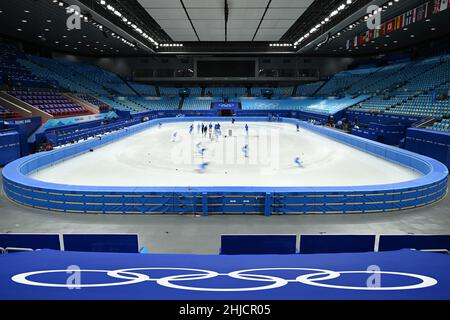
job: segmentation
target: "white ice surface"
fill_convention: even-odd
[[[33,173],[32,178],[48,182],[75,185],[108,186],[343,186],[376,185],[402,182],[419,178],[420,174],[412,170],[371,155],[301,128],[299,133],[294,125],[281,123],[249,122],[249,137],[247,138],[242,121],[233,125],[229,122],[222,122],[222,135],[227,135],[232,129],[232,137],[220,137],[218,141],[212,141],[197,134],[197,121],[192,135],[188,134],[191,122],[165,123],[161,128],[157,126],[87,153]],[[196,145],[200,142],[206,150],[203,160],[197,150]],[[210,162],[205,172],[199,172],[198,168],[200,162]],[[249,158],[245,158],[242,148],[247,143],[249,147]],[[295,165],[294,160],[297,156],[301,158],[302,167]],[[174,131],[178,132],[176,141],[172,141]]]

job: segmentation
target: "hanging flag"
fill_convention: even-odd
[[[353,40],[353,45],[354,47],[358,46],[358,36],[355,36]]]
[[[360,44],[365,43],[365,34],[361,34],[359,37],[359,42]]]
[[[428,2],[424,3],[424,18],[428,18],[430,12],[429,7],[429,3],[431,2],[427,1]]]
[[[423,4],[418,7],[417,6],[416,21],[420,21],[423,20],[424,16],[424,4]]]
[[[410,10],[406,12],[406,21],[405,26],[407,26],[413,23],[414,22],[413,19],[413,10]]]
[[[398,16],[395,20],[395,28],[393,29],[397,30],[401,28],[403,24],[403,15]]]
[[[416,22],[416,16],[417,8],[415,8],[410,11],[412,11],[411,16],[411,24]]]
[[[385,34],[386,28],[386,23],[383,23],[382,25],[381,23],[379,35],[382,36],[386,35]]]
[[[347,51],[350,47],[350,40],[347,40],[346,45],[346,46]]]
[[[379,28],[375,28],[377,29],[373,30],[373,39],[374,39],[378,38],[380,33],[380,29]]]
[[[441,0],[440,11],[446,10],[448,7],[449,1],[447,0]]]
[[[395,21],[395,19],[393,19],[389,21],[386,24],[386,33],[390,33],[394,31]]]
[[[433,14],[435,14],[439,12],[440,12],[440,8],[441,0],[434,0],[433,7]]]

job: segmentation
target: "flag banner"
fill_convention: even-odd
[[[350,47],[350,40],[347,40],[346,45],[346,46],[347,51]]]
[[[433,10],[433,14],[435,14],[439,12],[440,12],[440,8],[441,0],[434,0]]]
[[[376,28],[378,29],[373,30],[373,39],[375,39],[379,37],[379,35],[380,29]]]
[[[432,14],[436,14],[449,8],[450,8],[450,0],[430,0],[432,1],[427,1],[414,8],[407,11],[400,15],[382,23],[381,23],[379,27],[372,30],[369,30],[364,33],[351,38],[347,44],[348,47],[352,46],[354,47],[380,37],[408,26],[414,23],[428,18]]]
[[[386,25],[386,33],[390,33],[394,31],[395,21],[395,19],[391,19],[393,20],[388,21]]]
[[[381,36],[385,35],[386,31],[386,22],[382,24],[381,23],[380,30],[380,36]]]
[[[416,21],[419,21],[423,20],[424,16],[424,5],[420,5],[417,9],[416,16]]]
[[[411,16],[411,24],[416,22],[416,16],[417,8],[415,8],[410,11],[412,11]]]
[[[403,25],[404,27],[409,25],[411,22],[411,20],[412,10],[410,10],[406,12],[405,21],[404,25]]]
[[[403,15],[398,16],[395,20],[395,28],[393,29],[397,30],[401,28],[403,23]]]

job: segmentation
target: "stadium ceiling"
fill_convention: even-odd
[[[342,55],[371,54],[410,47],[417,43],[448,35],[448,20],[449,10],[439,16],[433,16],[431,24],[417,23],[407,32],[397,32],[389,36],[351,50],[347,50],[347,41],[355,35],[363,33],[365,24],[360,22],[367,13],[365,8],[372,4],[382,5],[389,0],[22,0],[18,1],[0,1],[0,35],[37,46],[68,53],[90,56],[145,56],[151,54],[285,54],[318,55]],[[395,4],[386,11],[384,18],[397,15],[427,1],[411,0],[391,0]],[[81,30],[67,30],[66,22],[71,13],[66,8],[74,4],[81,9],[82,19]],[[326,40],[328,34],[333,35],[339,34],[343,36]],[[345,28],[355,23],[359,23],[349,31]],[[334,11],[339,11],[331,17]]]
[[[142,6],[172,38],[175,42],[198,41],[218,42],[231,41],[262,41],[277,42],[315,0],[137,0]]]

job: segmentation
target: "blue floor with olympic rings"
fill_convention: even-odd
[[[116,299],[135,300],[149,299],[154,300],[291,300],[317,299],[346,300],[362,299],[366,300],[425,299],[450,299],[450,255],[409,250],[385,252],[295,255],[194,255],[67,252],[48,250],[0,255],[0,300],[32,299],[61,300],[71,299],[80,300]]]

